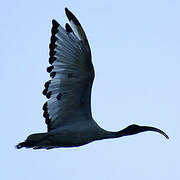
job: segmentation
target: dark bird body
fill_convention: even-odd
[[[43,148],[48,149],[62,147],[71,147],[80,146],[97,140],[122,137],[123,136],[131,135],[146,131],[153,131],[163,134],[167,139],[168,137],[164,132],[157,128],[147,126],[131,125],[117,132],[112,132],[102,129],[93,119],[91,111],[91,90],[95,74],[91,58],[91,53],[88,41],[86,37],[85,33],[76,17],[65,7],[65,11],[71,25],[66,24],[65,29],[55,20],[52,21],[51,40],[49,47],[50,49],[49,56],[49,63],[52,65],[47,68],[47,70],[50,74],[51,79],[45,83],[45,87],[43,94],[48,98],[47,102],[43,105],[44,116],[48,131],[44,133],[38,133],[28,136],[26,140],[16,146],[18,149],[23,147],[37,149]]]

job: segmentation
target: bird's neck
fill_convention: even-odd
[[[116,138],[125,136],[132,135],[147,131],[152,131],[157,132],[163,135],[168,139],[169,138],[168,135],[161,130],[157,128],[148,126],[147,126],[131,125],[121,130],[116,132],[112,132],[106,131],[107,132],[103,135],[107,136],[104,138]]]
[[[125,129],[122,130],[114,132],[109,132],[112,134],[112,138],[117,138],[125,136],[132,135],[130,132]]]
[[[102,128],[101,134],[100,132],[98,139],[97,137],[98,140],[105,139],[118,138],[126,135],[124,131],[123,130],[114,132],[112,131],[107,131],[103,129]]]
[[[132,129],[132,128],[127,127],[123,129],[122,130],[113,132],[114,131],[104,131],[104,138],[103,139],[117,138],[125,136],[133,135],[141,132],[146,131],[146,130],[137,131],[136,129]]]

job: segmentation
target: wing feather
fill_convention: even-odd
[[[51,37],[49,48],[50,48],[49,57],[50,55],[49,62],[52,65],[47,68],[47,70],[50,74],[51,79],[45,83],[45,89],[42,93],[49,99],[45,103],[43,107],[44,112],[43,115],[45,117],[47,126],[49,131],[58,127],[68,122],[75,123],[73,117],[84,116],[84,119],[91,119],[91,101],[91,90],[94,77],[94,69],[91,60],[91,54],[89,45],[85,33],[76,17],[65,7],[65,11],[71,25],[67,24],[66,23],[65,30],[56,20],[52,20],[52,24]]]

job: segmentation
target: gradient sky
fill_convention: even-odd
[[[180,128],[180,33],[180,1],[176,0],[126,0],[80,1],[64,0],[24,1],[20,0],[10,1],[1,1],[0,12],[0,57],[1,69],[0,73],[1,91],[1,125],[0,136],[1,144],[0,179],[27,180],[37,179],[50,180],[90,180],[95,179],[108,180],[112,179],[125,180],[180,180],[180,174]],[[40,150],[24,149],[18,150],[13,147],[24,139],[31,133],[47,131],[42,114],[42,106],[46,99],[42,94],[44,82],[48,80],[49,76],[45,69],[48,65],[48,46],[50,37],[51,21],[54,18],[64,25],[67,20],[64,11],[65,6],[69,8],[78,18],[87,34],[92,51],[96,75],[93,87],[92,100],[93,115],[98,124],[108,130],[119,130],[131,124],[149,125],[159,127],[169,135],[169,140],[156,133],[147,132],[132,136],[96,142],[77,148],[64,148],[49,150]]]

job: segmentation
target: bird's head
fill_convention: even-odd
[[[119,137],[124,136],[131,135],[147,131],[152,131],[157,132],[161,134],[167,138],[168,139],[169,139],[168,135],[166,133],[159,129],[154,127],[146,126],[142,126],[134,124],[131,125],[122,130],[118,132],[117,131],[117,135],[119,135]]]

